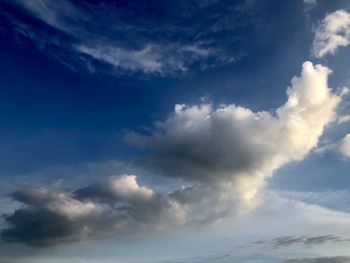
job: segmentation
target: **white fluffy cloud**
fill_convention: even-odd
[[[350,15],[347,11],[343,10],[339,10],[326,16],[324,20],[320,23],[316,30],[315,37],[312,50],[315,57],[321,58],[328,54],[334,54],[339,47],[344,47],[350,45]]]
[[[109,192],[113,195],[118,198],[129,200],[148,200],[152,197],[154,193],[152,189],[146,188],[148,187],[139,186],[136,180],[136,175],[124,175],[120,177],[111,177],[100,185],[105,192]]]
[[[127,138],[133,144],[151,149],[153,155],[142,160],[144,165],[166,176],[178,177],[202,184],[230,185],[230,192],[235,191],[239,197],[253,198],[267,176],[271,176],[274,171],[288,162],[302,159],[313,148],[317,145],[319,138],[327,124],[334,119],[336,107],[340,101],[340,96],[334,95],[328,87],[327,80],[330,70],[324,66],[318,65],[314,66],[311,62],[304,62],[301,77],[294,77],[287,91],[288,99],[286,103],[272,113],[264,111],[254,112],[249,109],[234,105],[226,105],[215,109],[211,104],[204,104],[192,106],[177,105],[174,112],[165,122],[161,123],[151,136],[144,136],[136,134],[129,134]]]

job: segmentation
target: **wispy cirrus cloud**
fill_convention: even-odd
[[[10,11],[6,12],[11,24],[18,34],[32,39],[38,46],[70,67],[77,65],[86,67],[91,71],[102,71],[114,74],[139,72],[150,74],[164,75],[182,73],[194,68],[204,69],[232,63],[242,55],[238,52],[233,52],[229,45],[238,41],[233,32],[244,27],[254,27],[255,19],[258,9],[248,8],[244,0],[234,4],[223,15],[220,1],[197,1],[181,5],[171,2],[164,4],[163,2],[143,3],[136,1],[113,3],[104,2],[96,3],[87,2],[83,3],[66,0],[60,2],[49,0],[31,1],[16,0],[7,4],[13,7],[19,8],[32,18],[41,21],[43,25],[34,24],[26,18],[20,17]],[[222,32],[229,32],[228,37],[222,38]],[[244,23],[238,18],[247,17]],[[50,26],[54,31],[44,29]],[[211,13],[220,14],[220,16],[215,16]]]
[[[314,205],[322,206],[335,211],[350,212],[350,206],[347,201],[348,198],[350,198],[350,193],[344,190],[340,190],[314,191],[307,191],[309,192],[301,191],[291,191],[281,190],[277,192],[281,196],[286,198],[290,200],[300,201],[307,204]]]
[[[318,246],[326,244],[334,244],[346,242],[350,242],[350,238],[334,235],[322,235],[320,236],[285,236],[279,237],[269,240],[264,240],[256,241],[255,244],[264,246],[271,249],[284,249],[294,247],[305,247]]]
[[[24,205],[13,213],[4,216],[5,221],[9,226],[1,231],[2,241],[10,243],[15,242],[38,246],[44,246],[59,243],[99,237],[103,237],[131,232],[145,225],[157,227],[164,225],[181,224],[183,219],[181,208],[176,205],[175,201],[167,196],[155,193],[152,189],[139,185],[135,176],[128,175],[110,177],[96,184],[78,189],[74,192],[62,191],[53,191],[43,187],[28,186],[14,192],[10,195],[16,202],[20,202]]]

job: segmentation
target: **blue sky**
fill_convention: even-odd
[[[36,262],[139,262],[174,263],[215,262],[338,263],[349,262],[350,222],[349,188],[350,128],[349,92],[350,84],[350,3],[344,0],[255,1],[196,0],[180,1],[5,0],[0,5],[0,214],[0,262],[9,263]]]

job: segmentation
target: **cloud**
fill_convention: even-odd
[[[149,135],[144,135],[129,133],[126,138],[128,142],[136,146],[151,149],[151,155],[139,161],[141,165],[165,176],[179,178],[202,184],[229,185],[232,191],[237,191],[238,196],[244,196],[248,198],[254,198],[259,188],[263,185],[266,178],[272,175],[274,171],[290,161],[301,160],[316,146],[325,126],[335,118],[335,110],[341,98],[331,92],[327,84],[329,69],[320,65],[315,66],[310,62],[304,62],[301,77],[294,77],[290,86],[287,91],[288,99],[286,103],[272,113],[264,111],[254,112],[249,109],[234,105],[224,105],[215,109],[211,104],[204,104],[192,106],[182,105],[177,105],[173,114],[163,122],[157,123],[157,128]]]
[[[327,257],[309,258],[300,258],[290,259],[282,261],[282,263],[349,263],[350,261],[350,257],[347,257],[339,256],[337,257]]]
[[[245,212],[257,206],[259,202],[259,191],[274,171],[289,162],[303,159],[316,145],[326,125],[335,119],[335,110],[341,99],[341,95],[335,95],[328,87],[327,80],[330,70],[323,66],[305,62],[300,77],[294,77],[287,91],[288,101],[273,112],[254,112],[249,109],[234,105],[224,105],[215,109],[211,104],[203,104],[194,106],[176,105],[174,113],[163,122],[159,122],[156,130],[149,135],[129,134],[127,140],[137,146],[149,148],[152,154],[139,161],[148,171],[183,182],[183,186],[161,192],[138,184],[136,175],[113,176],[94,184],[79,188],[71,192],[53,192],[43,188],[25,188],[11,194],[12,198],[24,205],[13,213],[5,216],[5,220],[10,226],[2,231],[3,240],[9,242],[21,242],[29,244],[48,244],[108,235],[126,234],[139,229],[165,229],[173,226],[206,224],[234,214]]]
[[[316,30],[313,44],[312,51],[315,57],[321,58],[328,54],[335,54],[338,48],[348,46],[350,42],[350,15],[347,11],[343,10],[339,10],[326,16],[324,20],[319,24]]]
[[[52,193],[43,188],[28,187],[17,191],[11,195],[13,199],[24,204],[22,208],[16,210],[13,214],[4,216],[7,223],[11,224],[11,227],[2,231],[1,236],[3,241],[10,242],[14,242],[19,241],[34,244],[54,243],[60,239],[71,240],[77,239],[84,235],[86,230],[85,225],[92,218],[96,216],[98,217],[102,212],[101,208],[90,202],[84,203],[78,201],[63,193]]]
[[[18,242],[33,245],[45,245],[97,237],[121,234],[130,232],[145,225],[160,228],[164,225],[181,224],[184,216],[176,203],[165,195],[156,194],[151,189],[138,185],[135,176],[124,175],[119,177],[111,177],[98,184],[79,189],[72,193],[68,192],[52,192],[45,188],[33,187],[26,187],[11,194],[12,198],[23,205],[11,214],[3,215],[8,227],[2,230],[1,237],[4,242]]]
[[[284,191],[278,191],[278,194],[282,197],[292,200],[300,201],[307,204],[320,206],[325,207],[334,211],[350,212],[350,206],[347,201],[350,197],[350,192],[343,190],[332,190],[315,192],[313,191],[288,191],[282,190]]]
[[[242,54],[233,54],[229,44],[237,41],[233,33],[236,29],[253,23],[257,10],[249,9],[244,5],[235,3],[232,8],[224,8],[229,11],[218,10],[216,1],[197,1],[189,3],[162,2],[144,3],[137,1],[130,1],[126,4],[122,3],[109,3],[75,2],[67,0],[59,1],[47,0],[33,1],[16,0],[7,4],[12,6],[5,13],[17,35],[29,38],[37,45],[40,50],[54,57],[71,68],[86,68],[92,72],[103,72],[111,74],[139,73],[161,75],[180,74],[193,68],[202,69],[219,66],[234,62]],[[37,21],[33,23],[13,12],[13,6],[19,8]],[[222,32],[228,30],[233,34],[224,34],[230,37],[222,38]],[[234,20],[244,15],[246,19],[239,19],[239,24]],[[244,6],[247,10],[239,10]],[[221,17],[225,17],[225,21],[221,21]]]
[[[78,34],[78,23],[86,20],[86,16],[73,4],[68,1],[64,0],[59,3],[51,0],[42,0],[36,1],[30,0],[26,1],[20,0],[13,0],[14,3],[21,6],[25,9],[32,15],[38,18],[49,25],[56,29],[63,31],[68,34]]]
[[[340,142],[339,148],[339,152],[344,156],[350,158],[350,134],[347,134]]]
[[[345,237],[334,235],[323,235],[321,236],[284,236],[280,237],[270,240],[263,240],[255,242],[255,244],[263,245],[267,245],[273,249],[284,249],[289,247],[302,246],[310,247],[313,246],[317,246],[327,244],[335,244],[345,242],[350,242],[350,239]]]
[[[157,44],[149,44],[137,50],[130,50],[118,47],[108,44],[104,44],[102,45],[92,45],[91,47],[82,45],[75,46],[76,50],[93,58],[112,65],[115,69],[119,69],[131,72],[140,71],[144,73],[148,73],[169,74],[175,72],[184,72],[188,70],[188,65],[192,63],[192,61],[210,57],[215,53],[209,49],[198,47],[197,45],[189,46],[170,45],[165,46]]]
[[[133,201],[139,201],[148,200],[152,198],[154,194],[153,190],[146,187],[140,187],[136,180],[136,176],[133,175],[129,176],[124,175],[120,177],[110,177],[106,180],[99,184],[85,188],[81,189],[76,192],[76,196],[78,196],[81,198],[89,198],[106,199],[113,200],[113,202],[117,202],[118,200]]]
[[[305,5],[306,4],[310,4],[313,5],[317,4],[317,0],[304,0]]]
[[[346,115],[342,116],[339,116],[338,119],[338,123],[340,124],[345,123],[350,121],[350,115]]]
[[[317,149],[316,150],[317,153],[322,154],[327,152],[331,152],[336,153],[345,158],[350,158],[350,133],[348,133],[341,139],[333,143],[330,143],[322,146]]]
[[[54,244],[87,239],[123,235],[142,230],[161,230],[185,224],[190,225],[206,224],[226,216],[234,210],[236,213],[242,210],[243,200],[238,204],[233,204],[238,200],[235,193],[231,193],[229,188],[201,187],[188,187],[165,193],[157,192],[147,187],[139,185],[134,175],[122,175],[109,177],[97,183],[70,192],[56,191],[41,187],[28,187],[15,191],[10,196],[16,201],[23,205],[12,213],[3,215],[6,224],[1,233],[2,241],[8,243],[16,242],[36,246],[45,246]]]

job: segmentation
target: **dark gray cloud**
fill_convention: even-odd
[[[64,191],[54,191],[41,187],[26,187],[12,193],[11,197],[22,205],[12,213],[3,215],[6,224],[1,233],[2,242],[12,242],[23,243],[36,246],[42,246],[65,242],[102,237],[128,234],[136,230],[163,229],[186,224],[191,225],[206,224],[226,216],[234,212],[239,212],[246,208],[246,203],[242,201],[237,202],[236,193],[232,193],[230,187],[220,187],[212,185],[187,187],[168,193],[161,193],[144,186],[140,186],[134,175],[110,176],[100,182],[80,188],[72,192]]]
[[[26,243],[32,245],[48,245],[56,243],[83,239],[90,236],[98,236],[104,232],[110,231],[119,232],[129,226],[130,222],[128,215],[115,210],[108,209],[104,209],[91,202],[81,202],[73,198],[68,193],[54,193],[44,188],[32,187],[27,187],[17,191],[12,194],[13,199],[24,204],[18,209],[11,214],[4,215],[5,221],[9,226],[1,231],[1,237],[3,242],[15,242]]]
[[[140,186],[134,175],[110,176],[100,182],[80,188],[72,192],[66,190],[54,191],[41,187],[26,187],[12,193],[11,197],[22,205],[12,213],[3,215],[6,224],[1,233],[2,242],[14,242],[40,246],[99,237],[111,236],[128,234],[134,231],[144,229],[164,229],[180,225],[201,225],[209,223],[233,213],[237,213],[246,209],[252,201],[239,200],[236,193],[231,191],[230,185],[226,187],[215,185],[201,185],[184,188],[168,193],[161,193],[144,186]]]
[[[309,258],[298,258],[285,260],[280,263],[349,263],[350,261],[350,257],[338,256],[336,257],[327,257]]]
[[[4,215],[5,222],[9,225],[1,231],[2,242],[18,242],[33,245],[46,245],[89,238],[127,233],[140,227],[169,225],[181,223],[181,208],[176,206],[175,200],[171,200],[167,195],[161,195],[148,188],[139,186],[135,176],[112,177],[107,180],[111,187],[106,186],[107,181],[94,185],[79,189],[73,193],[65,192],[52,192],[45,188],[33,187],[26,187],[11,194],[12,198],[23,205],[11,214]]]

